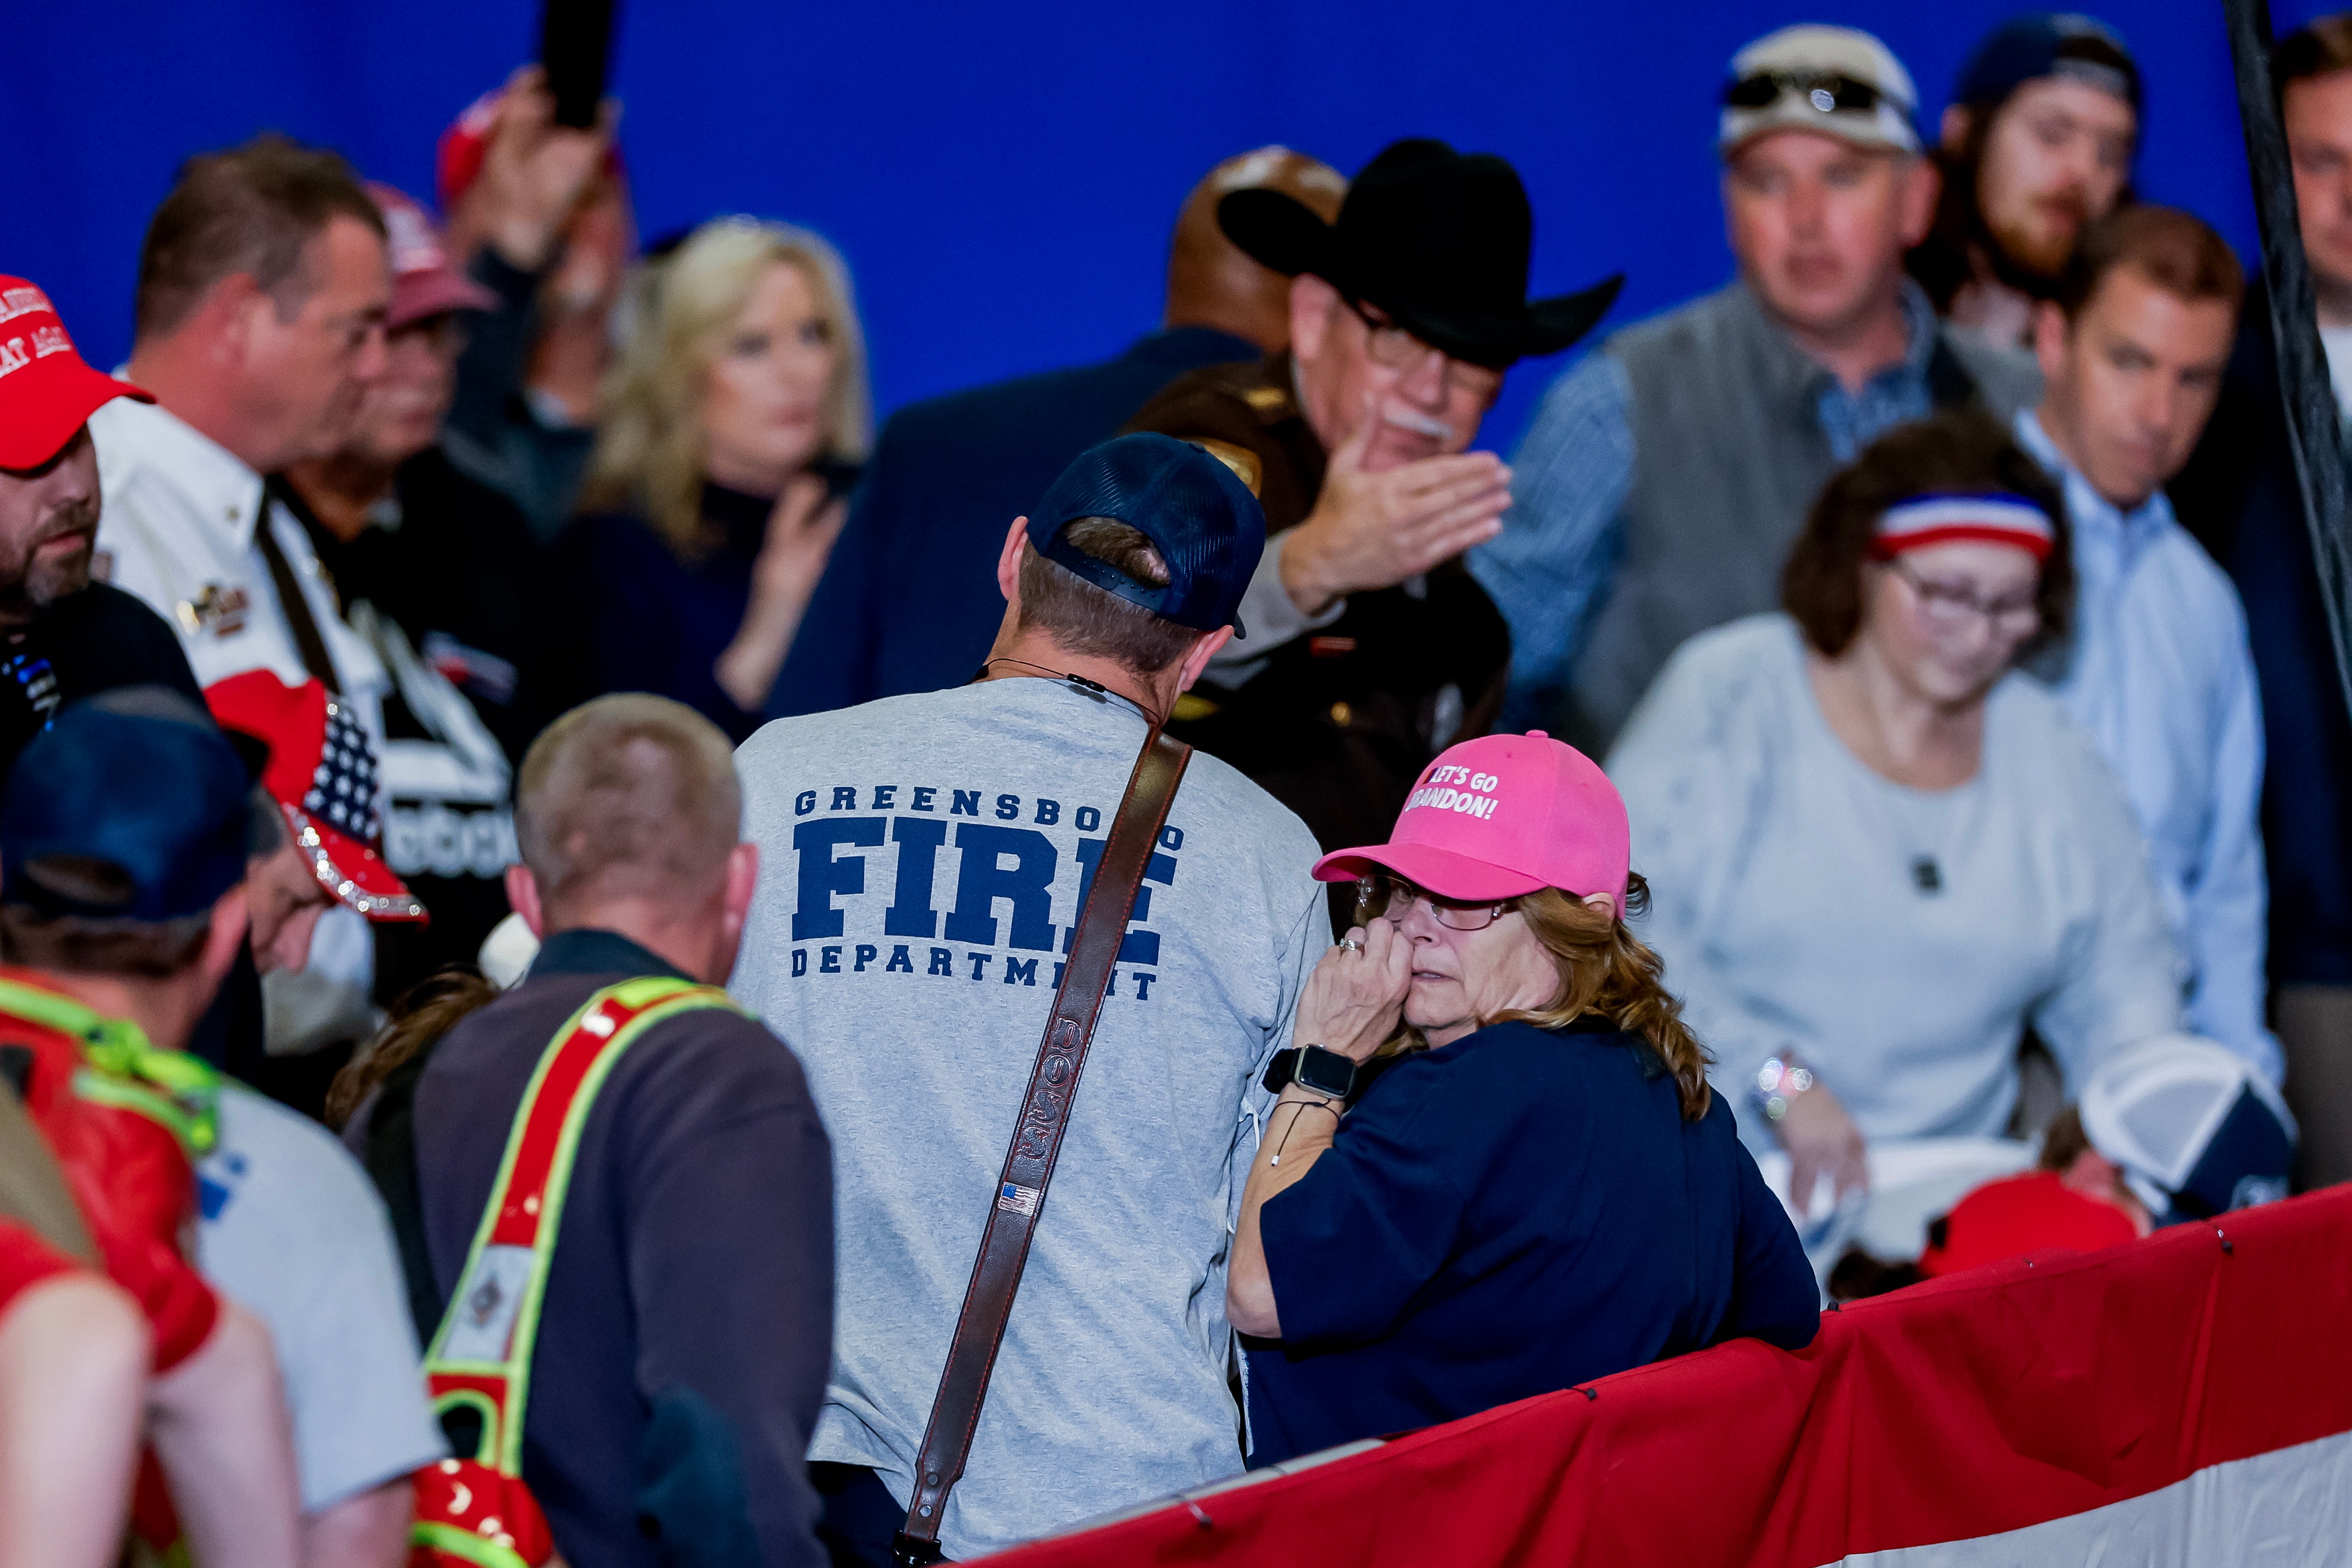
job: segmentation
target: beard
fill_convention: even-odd
[[[76,507],[51,519],[14,558],[0,563],[0,614],[22,619],[89,586],[99,508],[92,504]],[[41,554],[43,546],[78,536],[77,546],[64,553]]]
[[[2086,201],[2070,189],[2034,198],[2032,205],[2040,224],[2011,220],[1986,225],[1993,245],[1995,269],[2004,279],[2039,294],[2058,278],[2071,258],[2089,219]]]

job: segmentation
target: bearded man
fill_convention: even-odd
[[[1942,119],[1937,159],[1944,180],[1935,228],[1906,260],[1942,318],[2011,347],[2031,344],[2036,304],[2053,297],[2087,226],[2130,199],[2129,178],[2139,134],[2142,87],[2138,68],[2118,34],[2084,16],[2041,13],[2016,16],[1990,33],[1964,68]]]

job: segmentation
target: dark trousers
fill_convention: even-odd
[[[811,1462],[811,1479],[823,1502],[816,1535],[828,1552],[833,1568],[892,1568],[891,1546],[894,1536],[905,1522],[906,1513],[872,1468],[828,1462]]]

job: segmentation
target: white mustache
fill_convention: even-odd
[[[1455,433],[1454,426],[1448,423],[1423,414],[1416,410],[1391,403],[1381,405],[1381,416],[1384,422],[1442,441],[1451,440]]]

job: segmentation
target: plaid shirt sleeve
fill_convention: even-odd
[[[1549,721],[1566,692],[1570,665],[1593,611],[1605,596],[1622,552],[1622,507],[1631,486],[1634,451],[1629,417],[1630,383],[1618,360],[1594,352],[1549,388],[1513,460],[1513,500],[1499,536],[1470,553],[1469,568],[1507,619],[1513,642],[1505,709],[1497,728],[1506,732]]]

